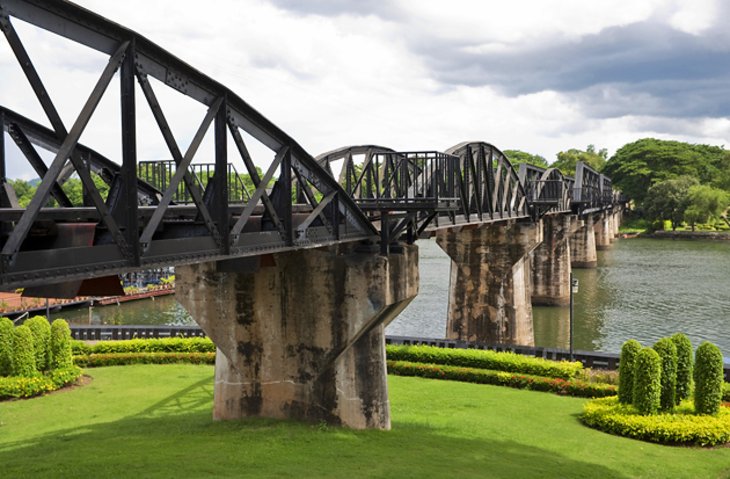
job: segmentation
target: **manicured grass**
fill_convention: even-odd
[[[197,365],[139,365],[88,370],[95,380],[85,387],[28,400],[0,403],[0,476],[5,477],[361,477],[421,478],[425,477],[590,478],[657,477],[730,478],[730,448],[710,450],[661,446],[608,435],[581,425],[577,418],[585,400],[499,387],[405,377],[389,377],[393,422],[393,431],[362,431],[268,420],[250,420],[238,422],[212,422],[211,417],[213,367]]]

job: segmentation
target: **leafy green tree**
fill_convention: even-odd
[[[606,163],[607,153],[607,149],[596,150],[594,145],[588,145],[585,151],[577,149],[570,149],[566,151],[559,152],[557,155],[557,160],[550,166],[560,169],[563,174],[571,176],[575,174],[577,164],[580,160],[597,171],[601,171]]]
[[[512,165],[516,166],[523,163],[543,168],[548,168],[548,162],[544,157],[519,150],[504,150],[503,152],[507,157]]]
[[[688,192],[688,205],[684,213],[684,220],[691,225],[692,232],[695,230],[695,225],[699,223],[706,223],[711,220],[719,219],[730,203],[730,194],[722,190],[706,185],[696,185],[691,187]]]
[[[21,179],[17,179],[13,180],[9,180],[9,182],[15,192],[16,196],[21,207],[25,207],[29,204],[31,199],[37,188],[37,185],[33,185],[29,182]]]
[[[681,223],[684,219],[685,213],[690,204],[690,189],[698,184],[695,178],[688,176],[683,176],[678,178],[662,181],[650,187],[648,192],[644,201],[644,207],[647,218],[653,221],[669,219],[672,223],[672,229],[675,230]]]
[[[681,142],[646,138],[625,145],[618,150],[606,163],[603,173],[612,178],[612,182],[641,207],[651,186],[662,181],[683,176],[695,177],[699,183],[722,188],[730,188],[730,156],[727,151],[720,147],[705,145],[697,145]]]

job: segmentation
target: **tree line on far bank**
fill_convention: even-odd
[[[624,145],[609,159],[605,148],[598,151],[590,144],[586,150],[571,149],[557,154],[557,160],[549,165],[558,168],[566,175],[573,175],[577,161],[582,161],[611,178],[615,189],[622,191],[633,203],[634,211],[639,218],[647,220],[650,229],[661,229],[664,221],[670,222],[673,230],[685,223],[694,231],[697,225],[707,224],[716,225],[723,223],[730,227],[727,215],[730,204],[730,151],[718,146],[690,144],[683,142],[646,138]],[[513,164],[528,163],[543,167],[548,166],[544,158],[517,150],[504,150]]]

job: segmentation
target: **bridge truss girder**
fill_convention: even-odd
[[[0,209],[0,289],[99,276],[131,270],[305,248],[370,238],[378,234],[354,202],[299,144],[231,91],[138,34],[78,6],[61,0],[0,0],[0,26],[52,128],[48,130],[7,110],[0,112],[4,125],[41,178],[37,191],[25,209],[14,203],[5,176],[4,144],[0,150],[2,191]],[[73,124],[67,128],[12,23],[14,17],[110,56],[108,62]],[[159,191],[137,178],[138,155],[135,101],[140,89],[177,167],[166,191]],[[213,130],[216,170],[225,172],[229,159],[228,143],[230,138],[256,187],[243,205],[229,205],[227,175],[214,176],[210,194],[205,194],[192,178],[189,169],[209,128]],[[118,165],[78,143],[80,138],[115,75],[120,78],[121,130]],[[207,109],[187,150],[182,152],[149,80],[152,78],[197,102]],[[263,176],[259,176],[241,132],[247,134],[272,151],[274,159]],[[60,186],[73,172],[81,179],[88,205],[71,205]],[[112,193],[104,200],[90,173],[106,169]],[[182,207],[172,201],[177,186],[185,185],[194,205]],[[34,146],[51,150],[54,156],[49,166],[44,163]],[[51,197],[58,206],[48,207]]]

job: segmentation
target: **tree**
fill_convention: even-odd
[[[594,145],[588,145],[585,151],[576,149],[570,149],[566,151],[562,151],[557,154],[557,160],[550,166],[560,169],[563,174],[571,176],[575,174],[577,163],[581,161],[597,171],[601,171],[606,163],[607,153],[606,148],[596,151]]]
[[[680,142],[645,138],[623,146],[607,161],[603,173],[611,177],[614,186],[618,188],[638,205],[642,206],[650,187],[655,184],[665,180],[686,176],[695,177],[700,183],[722,188],[730,188],[730,156],[727,151],[720,147],[705,145],[698,145]]]
[[[647,217],[652,221],[663,220],[669,219],[672,223],[672,229],[675,230],[681,223],[684,219],[685,212],[690,203],[690,189],[698,184],[695,178],[687,176],[683,176],[678,178],[666,180],[658,183],[650,187],[648,192],[644,201],[644,206]]]
[[[730,202],[730,195],[725,191],[706,185],[697,185],[690,187],[688,193],[688,205],[684,214],[684,220],[691,225],[693,232],[697,223],[706,223],[710,220],[718,219],[727,208]]]
[[[544,157],[519,150],[504,150],[503,152],[507,157],[512,165],[515,167],[520,164],[527,164],[543,168],[548,168],[548,162]]]

